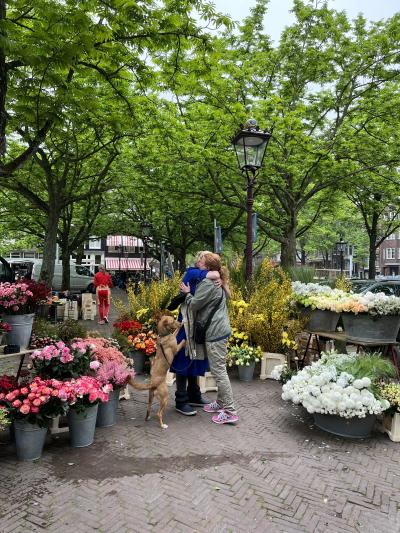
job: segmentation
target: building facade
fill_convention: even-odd
[[[380,274],[388,276],[400,275],[400,231],[396,231],[387,237],[380,246],[378,252],[380,268]]]

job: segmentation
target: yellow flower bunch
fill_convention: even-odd
[[[298,345],[296,341],[290,339],[288,334],[287,331],[283,331],[282,334],[282,341],[281,341],[283,346],[291,350],[296,350],[298,349]]]
[[[392,408],[396,409],[396,411],[400,412],[400,383],[391,383],[389,384],[381,385],[380,390],[382,397],[387,400],[390,404]]]
[[[174,296],[176,296],[179,292],[181,281],[181,276],[176,272],[172,278],[161,281],[151,281],[148,285],[141,284],[138,294],[135,294],[134,285],[129,285],[127,289],[128,304],[117,298],[114,303],[121,316],[126,316],[144,322],[148,322],[157,312],[166,308]]]

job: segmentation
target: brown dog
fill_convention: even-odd
[[[158,322],[157,328],[159,337],[158,339],[155,358],[151,370],[151,378],[150,383],[146,384],[136,383],[132,378],[128,383],[137,390],[149,390],[149,397],[147,411],[145,419],[147,421],[150,417],[151,408],[155,392],[160,400],[159,410],[157,414],[161,428],[165,430],[168,426],[163,423],[163,413],[168,401],[168,387],[166,383],[166,376],[176,353],[185,345],[185,340],[182,340],[178,346],[176,338],[178,332],[182,325],[171,316],[167,315],[162,315]]]

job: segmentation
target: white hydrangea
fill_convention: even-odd
[[[276,365],[271,372],[270,376],[271,378],[279,381],[281,377],[282,372],[285,366],[285,365],[281,364],[283,365]]]
[[[378,400],[369,389],[372,381],[368,378],[356,379],[351,375],[344,372],[338,373],[334,363],[351,359],[354,355],[340,354],[324,354],[320,360],[305,368],[292,377],[282,388],[282,399],[291,401],[296,404],[302,404],[309,413],[316,413],[336,415],[346,418],[358,417],[362,418],[369,414],[380,414],[390,406],[386,400]]]

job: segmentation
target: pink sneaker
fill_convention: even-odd
[[[212,421],[217,424],[233,424],[237,422],[238,422],[239,418],[236,414],[232,414],[226,411],[222,410],[218,413],[219,414],[212,417]]]
[[[105,324],[104,320],[100,320],[99,322],[98,320],[98,324],[102,325]]]
[[[203,410],[208,413],[217,413],[221,411],[222,409],[222,408],[218,403],[217,401],[214,401],[210,403],[205,405],[204,404]]]

